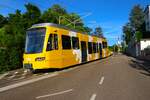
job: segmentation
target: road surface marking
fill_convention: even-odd
[[[52,73],[54,74],[50,74],[45,76],[41,76],[41,77],[29,80],[18,83],[17,83],[7,86],[0,88],[0,92],[6,91],[11,89],[15,88],[28,84],[36,82],[47,78],[53,77],[58,75],[58,73]]]
[[[5,73],[0,76],[0,79],[2,79],[10,73],[8,72],[9,73]]]
[[[96,94],[93,94],[90,99],[91,100],[95,100],[96,98]]]
[[[36,99],[38,99],[48,97],[58,95],[66,93],[73,91],[73,89],[69,89],[69,90],[59,92],[51,94],[49,94],[41,96],[36,97]]]
[[[104,77],[105,76],[101,77],[101,79],[99,83],[101,85],[102,85],[104,81]]]

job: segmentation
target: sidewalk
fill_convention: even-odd
[[[143,67],[144,69],[150,73],[150,56],[145,56],[147,57],[142,56],[144,57],[138,57],[137,60],[138,64],[139,62],[139,66]]]
[[[148,56],[141,56],[137,58],[139,59],[149,61],[150,61],[150,55]]]

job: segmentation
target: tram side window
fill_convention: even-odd
[[[105,48],[107,48],[107,42],[105,42]]]
[[[62,35],[62,45],[63,49],[71,49],[71,40],[69,36]]]
[[[96,43],[96,53],[98,53],[98,43]]]
[[[92,42],[88,42],[88,53],[91,54],[92,54]]]
[[[57,50],[58,50],[58,38],[57,34],[50,34],[49,37],[47,45],[47,47],[46,51]]]
[[[105,42],[102,42],[103,46],[104,49],[105,47]]]
[[[79,39],[76,37],[72,37],[72,45],[73,49],[79,49]]]
[[[102,50],[102,45],[103,44],[99,43],[99,49]]]
[[[54,49],[57,50],[58,50],[58,35],[56,34],[54,34]]]
[[[47,47],[46,51],[54,50],[53,49],[52,42],[53,36],[54,35],[50,34],[47,45]]]
[[[96,43],[93,43],[93,53],[96,53]]]

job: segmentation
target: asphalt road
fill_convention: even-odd
[[[26,83],[26,80],[23,81],[25,84],[18,82],[18,86],[17,84],[14,88],[12,84],[7,87],[0,88],[1,92],[0,93],[0,100],[150,100],[150,73],[143,68],[144,67],[148,66],[149,65],[144,65],[144,61],[139,61],[133,58],[125,56],[126,55],[116,55],[105,59],[96,61],[89,63],[77,66],[73,68],[67,69],[62,71],[46,74],[48,75],[39,76],[43,78],[38,79],[34,78],[29,80]]]

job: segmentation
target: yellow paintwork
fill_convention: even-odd
[[[81,53],[75,54],[73,54],[74,50],[73,49],[67,50],[62,50],[61,35],[69,35],[69,30],[52,26],[46,26],[46,31],[44,44],[43,48],[43,52],[42,53],[32,54],[24,54],[23,57],[24,59],[23,64],[32,64],[32,68],[35,70],[36,69],[40,69],[57,68],[64,68],[73,65],[79,64],[81,63],[81,59],[77,58]],[[50,51],[47,52],[46,50],[48,39],[50,33],[53,33],[58,35],[58,50],[54,50]],[[78,33],[77,31],[76,35],[79,39],[79,46],[81,49],[81,45],[80,41],[86,41],[86,45],[88,49],[89,36],[90,37],[94,38],[92,42],[98,42],[102,43],[102,41],[105,41],[106,43],[106,39],[102,38],[99,38],[94,36],[90,36],[86,34]],[[100,58],[99,53],[94,53],[92,54],[87,54],[87,60],[90,61],[95,60]],[[102,49],[102,57],[104,58],[109,56],[110,54],[108,48],[104,48],[106,49]],[[46,59],[42,61],[36,61],[34,60],[38,57],[45,57]],[[31,27],[34,28],[38,28],[36,27]],[[37,26],[40,27],[42,26]]]

